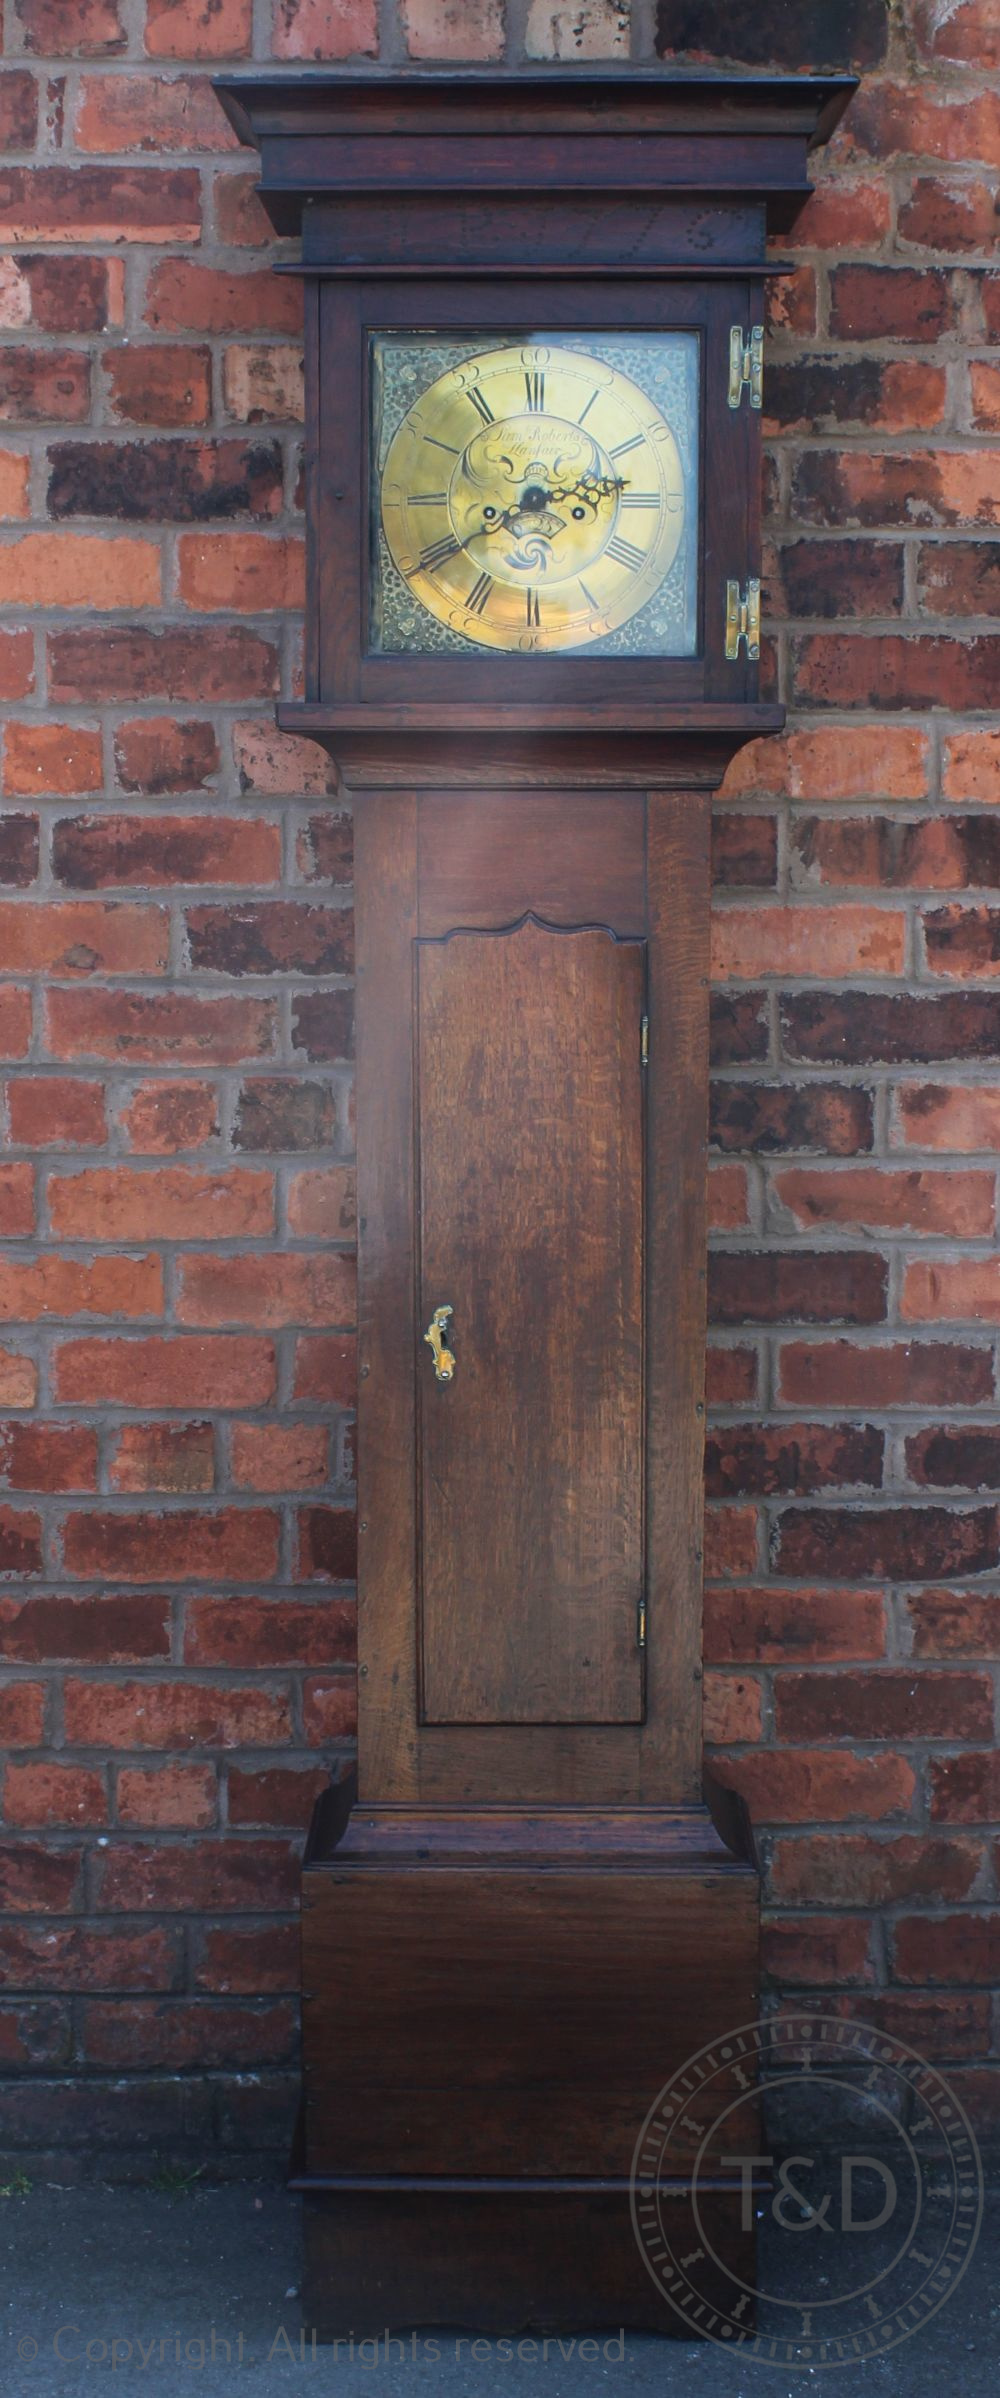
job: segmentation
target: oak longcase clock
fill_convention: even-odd
[[[731,755],[783,719],[760,695],[759,461],[765,237],[807,194],[806,154],[847,102],[849,79],[467,74],[400,78],[348,71],[218,83],[232,123],[262,150],[262,197],[278,231],[300,231],[306,306],[308,588],[306,697],[280,705],[279,723],[326,745],[354,802],[356,826],[359,1347],[359,1769],[318,1805],[303,1870],[304,2101],[294,2180],[307,2196],[307,2316],[324,2337],[443,2322],[502,2332],[689,2325],[694,2305],[681,2270],[670,2303],[643,2263],[629,2213],[632,2154],[656,2091],[695,2049],[756,2014],[757,1879],[738,1809],[703,1785],[700,1719],[708,804]],[[708,2151],[695,2095],[681,2164],[699,2161],[705,2305],[723,2310],[751,2276],[753,2240],[733,2163]],[[665,2237],[685,2251],[684,2174],[661,2194]]]

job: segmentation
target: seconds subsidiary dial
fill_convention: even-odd
[[[579,349],[534,342],[488,350],[436,377],[411,406],[390,441],[381,482],[381,517],[388,550],[414,596],[439,621],[484,647],[523,653],[581,648],[627,623],[656,591],[673,564],[684,528],[685,487],[677,439],[654,400],[611,363]]]

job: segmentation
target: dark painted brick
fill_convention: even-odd
[[[280,509],[282,492],[281,452],[278,443],[234,439],[215,442],[180,441],[60,443],[50,447],[49,514],[58,519],[82,516],[149,522],[201,522],[245,516],[270,518]]]
[[[870,1251],[728,1251],[711,1257],[709,1267],[709,1316],[713,1322],[736,1325],[751,1322],[873,1323],[885,1320],[888,1271],[884,1258]]]
[[[1000,994],[956,993],[938,997],[853,991],[782,995],[780,1003],[783,1046],[789,1057],[812,1063],[924,1062],[1000,1057]]]
[[[800,1151],[845,1156],[871,1150],[874,1137],[873,1097],[869,1091],[848,1085],[810,1083],[783,1085],[758,1083],[714,1082],[710,1091],[710,1139],[722,1150],[771,1154]]]

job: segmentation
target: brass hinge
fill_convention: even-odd
[[[744,595],[737,580],[728,580],[726,586],[725,654],[726,661],[735,661],[739,656],[741,642],[745,641],[747,657],[752,660],[758,659],[760,654],[761,584],[759,578],[749,578]]]
[[[642,1067],[647,1067],[649,1060],[649,1021],[648,1016],[644,1015],[641,1020],[640,1037],[640,1057]]]
[[[751,326],[748,339],[741,325],[731,326],[730,334],[728,405],[734,410],[740,407],[744,389],[748,388],[751,408],[759,411],[762,407],[764,326],[760,324]]]
[[[646,1648],[646,1634],[647,1618],[646,1601],[643,1597],[638,1603],[637,1616],[637,1646],[640,1651]]]

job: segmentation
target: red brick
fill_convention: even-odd
[[[900,1900],[922,1896],[934,1901],[959,1901],[970,1897],[982,1876],[984,1857],[980,1844],[969,1839],[929,1838],[923,1834],[880,1838],[839,1834],[779,1839],[773,1850],[770,1883],[773,1900],[787,1905],[850,1904],[882,1908]]]
[[[195,1966],[194,1985],[197,1990],[212,1992],[245,1991],[255,1996],[276,1991],[299,1992],[300,1982],[299,1928],[297,1920],[286,1924],[273,1921],[265,1927],[227,1923],[207,1927],[203,1932]]]
[[[109,1470],[109,1488],[124,1492],[162,1491],[176,1493],[212,1491],[215,1481],[214,1437],[211,1423],[175,1422],[127,1425],[116,1435]]]
[[[161,1260],[152,1254],[139,1258],[104,1257],[90,1261],[52,1255],[17,1263],[0,1261],[0,1321],[35,1321],[48,1317],[73,1318],[81,1314],[131,1318],[163,1314],[163,1277]]]
[[[314,1805],[328,1784],[328,1773],[324,1766],[306,1766],[294,1768],[231,1769],[228,1778],[230,1824],[242,1827],[278,1826],[303,1833],[308,1827]]]
[[[0,816],[0,883],[9,888],[26,888],[37,879],[40,860],[40,831],[38,817],[32,814],[9,813]]]
[[[799,265],[788,275],[772,279],[765,288],[766,330],[773,335],[785,333],[807,337],[815,336],[817,329],[817,285],[815,268]]]
[[[838,133],[838,143],[854,151],[885,157],[894,152],[965,162],[978,159],[993,162],[1000,139],[1000,96],[987,89],[941,89],[933,78],[916,82],[868,81],[853,99],[848,121]]]
[[[909,1230],[967,1238],[990,1235],[995,1224],[995,1183],[988,1172],[885,1171],[870,1166],[842,1170],[792,1168],[774,1174],[774,1197],[801,1230],[830,1223],[872,1230]]]
[[[303,1490],[320,1487],[330,1479],[329,1436],[326,1426],[313,1422],[273,1426],[243,1425],[234,1428],[231,1441],[232,1479],[237,1487],[263,1491]]]
[[[17,1144],[32,1148],[101,1146],[106,1137],[105,1096],[101,1083],[48,1075],[43,1077],[22,1077],[8,1083],[8,1104],[11,1138]]]
[[[119,782],[125,791],[160,795],[186,793],[202,789],[214,778],[220,763],[215,727],[207,721],[160,718],[140,718],[118,724],[115,735],[115,761]]]
[[[296,851],[298,872],[306,881],[325,881],[340,886],[350,884],[353,878],[353,823],[350,815],[328,808],[312,816],[299,832]],[[748,819],[730,819],[745,824]]]
[[[246,1598],[234,1597],[193,1599],[188,1605],[185,1662],[191,1665],[273,1670],[298,1665],[323,1665],[353,1659],[356,1646],[356,1609],[351,1602],[311,1602],[304,1599]]]
[[[30,461],[25,454],[0,449],[0,520],[9,521],[27,518],[31,512],[29,492]]]
[[[759,1367],[756,1350],[748,1346],[724,1346],[720,1344],[709,1344],[706,1354],[706,1399],[711,1406],[753,1404],[759,1397]]]
[[[705,1602],[705,1655],[716,1663],[784,1663],[803,1658],[815,1661],[846,1661],[881,1658],[884,1652],[884,1610],[882,1596],[874,1590],[830,1590],[750,1585],[708,1590]]]
[[[1000,503],[997,498],[998,454],[984,446],[975,452],[929,448],[916,452],[882,452],[807,450],[800,455],[793,479],[792,506],[799,521],[818,525],[845,524],[894,527],[975,525],[989,527],[1000,521]]]
[[[162,1847],[133,1844],[103,1853],[98,1870],[97,1905],[102,1912],[186,1912],[232,1908],[262,1914],[288,1906],[298,1890],[298,1863],[294,1847],[290,1842],[210,1839]]]
[[[123,262],[118,258],[86,257],[77,252],[68,258],[43,252],[33,256],[22,253],[4,264],[0,320],[13,328],[31,322],[43,331],[60,334],[102,332],[121,319],[123,291]]]
[[[285,1694],[258,1687],[215,1686],[190,1682],[169,1683],[141,1680],[118,1683],[69,1680],[64,1694],[67,1741],[102,1750],[156,1749],[169,1752],[183,1748],[271,1748],[287,1745],[291,1731],[289,1707]]]
[[[783,1576],[817,1575],[829,1579],[881,1578],[908,1581],[987,1571],[1000,1563],[1000,1544],[995,1507],[970,1510],[929,1506],[876,1509],[793,1509],[780,1514],[774,1527],[772,1565]]]
[[[714,1083],[710,1092],[711,1136],[714,1146],[726,1150],[748,1150],[760,1154],[805,1150],[847,1156],[873,1147],[874,1125],[871,1093],[856,1086],[814,1083],[796,1085],[725,1082]]]
[[[0,240],[16,243],[39,241],[78,244],[82,241],[155,244],[159,242],[198,241],[201,231],[201,185],[197,168],[152,169],[147,166],[7,167],[0,175]]]
[[[0,420],[26,425],[33,423],[61,423],[86,421],[90,407],[90,362],[86,352],[5,347],[0,354]],[[0,239],[4,238],[2,214],[4,189],[9,177],[0,170]]]
[[[7,1579],[38,1574],[42,1571],[41,1521],[36,1513],[0,1505],[0,1578]]]
[[[92,1241],[227,1239],[268,1233],[274,1226],[273,1177],[268,1173],[237,1169],[212,1174],[180,1166],[141,1170],[119,1165],[48,1178],[49,1219],[57,1236]]]
[[[852,340],[904,339],[922,343],[932,342],[951,329],[955,320],[956,303],[949,276],[939,269],[851,264],[833,269],[830,279],[830,330],[836,336]]]
[[[757,1740],[762,1732],[762,1696],[759,1681],[752,1676],[714,1673],[710,1671],[705,1674],[703,1688],[703,1737],[709,1746],[727,1747]]]
[[[416,59],[453,60],[490,60],[502,57],[504,41],[504,0],[402,0],[402,19],[409,57]],[[545,32],[551,47],[532,48],[531,20],[529,16],[528,56],[564,56],[561,41]],[[584,27],[597,12],[606,15],[598,0],[577,0],[573,14]],[[554,25],[569,12],[550,2],[545,15]],[[595,55],[582,34],[580,51],[572,43],[568,55]],[[297,0],[298,9],[318,14],[317,0]],[[279,6],[287,7],[290,0],[279,0]],[[352,0],[356,11],[359,0]]]
[[[352,1261],[334,1254],[291,1253],[283,1255],[185,1257],[181,1266],[181,1285],[177,1313],[179,1322],[206,1326],[247,1323],[262,1327],[295,1324],[303,1326],[353,1326],[355,1315],[355,1275]]]
[[[120,1823],[132,1827],[159,1829],[199,1830],[214,1827],[217,1813],[217,1781],[213,1766],[169,1761],[154,1767],[119,1767],[116,1782],[117,1815]]]
[[[297,1580],[349,1581],[354,1578],[357,1568],[357,1526],[354,1511],[343,1507],[316,1506],[299,1510]]]
[[[793,1251],[733,1251],[714,1255],[709,1265],[709,1310],[711,1321],[721,1324],[774,1321],[869,1323],[883,1321],[886,1310],[886,1265],[881,1256],[861,1251]]]
[[[303,1684],[303,1721],[306,1739],[313,1746],[324,1747],[354,1738],[357,1726],[357,1700],[356,1677],[352,1674],[348,1677],[310,1677]]]
[[[64,2066],[70,2054],[71,2034],[69,2010],[56,2000],[13,2000],[0,2002],[0,2064],[6,2068]]]
[[[57,1991],[146,1989],[167,1990],[180,1986],[182,1955],[179,1933],[151,1924],[125,1929],[94,1923],[85,1925],[4,1927],[0,1940],[0,1977],[9,1986]]]
[[[123,991],[65,992],[54,990],[47,995],[47,1034],[50,1053],[59,1058],[86,1057],[128,1062],[224,1065],[272,1055],[277,1035],[277,1010],[273,998],[211,997],[174,990],[153,995]]]
[[[911,188],[910,196],[898,213],[898,237],[901,245],[956,255],[994,251],[997,243],[995,196],[989,185],[982,180],[917,177]]]
[[[378,53],[376,0],[273,0],[272,49],[275,59],[322,61]]]
[[[838,1986],[846,1982],[863,1987],[877,1979],[871,1956],[872,1925],[869,1918],[843,1914],[803,1916],[765,1923],[762,1940],[762,1962],[766,1978],[779,1989],[800,1984],[819,1987]]]
[[[876,539],[849,541],[842,539],[823,541],[811,535],[807,539],[765,545],[763,559],[764,603],[771,620],[883,617],[900,617],[904,603],[903,552]]]
[[[131,345],[105,353],[103,363],[108,383],[109,412],[116,421],[158,426],[205,425],[211,417],[211,354],[206,348]]]
[[[970,365],[970,379],[974,425],[980,430],[1000,432],[1000,365],[987,361],[971,360]]]
[[[62,1424],[22,1422],[0,1422],[0,1487],[32,1493],[95,1490],[97,1486],[97,1434],[91,1428]]]
[[[791,233],[785,239],[791,248],[811,247],[839,252],[852,249],[875,250],[884,245],[891,225],[890,196],[884,180],[874,179],[842,181],[833,179],[821,182],[798,215]]]
[[[864,637],[830,634],[793,640],[792,697],[805,707],[867,707],[924,709],[943,706],[954,712],[991,706],[995,694],[1000,656],[1000,637],[982,636],[959,641],[936,636],[869,635]]]
[[[704,1568],[706,1578],[754,1574],[758,1565],[758,1515],[756,1509],[729,1505],[724,1508],[711,1508],[706,1512],[704,1532]]]
[[[990,617],[996,614],[1000,595],[1000,542],[976,541],[922,544],[917,561],[917,590],[919,611],[933,617]]]
[[[778,1353],[778,1398],[782,1404],[893,1409],[905,1406],[971,1406],[992,1400],[994,1393],[993,1359],[990,1350],[946,1342],[906,1342],[875,1346],[834,1339],[820,1342],[783,1342]]]
[[[1000,1815],[1000,1753],[993,1749],[951,1757],[930,1759],[929,1764],[930,1786],[930,1811],[932,1820],[971,1822],[995,1821]],[[957,1974],[948,1978],[959,1979]]]
[[[299,1238],[342,1240],[352,1239],[356,1231],[355,1178],[353,1169],[346,1167],[305,1169],[289,1177],[287,1200],[289,1229]]]
[[[264,332],[295,334],[301,331],[302,307],[301,292],[267,268],[239,271],[211,266],[192,259],[168,256],[158,261],[152,269],[147,292],[145,322],[157,332],[207,333],[220,336],[240,332],[257,334]]]
[[[954,1260],[910,1260],[905,1264],[901,1308],[904,1321],[946,1321],[968,1318],[982,1322],[1000,1322],[1000,1257],[970,1258]]]
[[[213,189],[215,220],[219,239],[225,246],[240,246],[257,249],[272,238],[272,229],[259,198],[256,176],[232,172],[221,172],[214,178]]]
[[[42,1683],[9,1682],[0,1688],[0,1742],[6,1748],[39,1746],[42,1741],[46,1691]]]
[[[178,594],[184,604],[203,611],[230,610],[257,614],[272,610],[286,611],[304,606],[305,591],[304,547],[300,540],[260,534],[216,534],[207,538],[183,534],[178,543]]]
[[[326,752],[316,742],[281,733],[266,723],[249,720],[233,725],[233,756],[242,790],[273,796],[306,796],[331,794],[336,788],[336,769]],[[346,820],[338,814],[333,819],[342,828]]]
[[[34,1358],[0,1345],[0,1406],[7,1408],[30,1408],[35,1404],[38,1388],[38,1368]]]
[[[168,920],[164,910],[135,904],[71,902],[33,906],[14,902],[0,904],[0,948],[6,971],[51,972],[60,975],[101,973],[134,975],[163,972],[167,963]]]
[[[128,625],[54,632],[48,638],[49,696],[57,704],[108,700],[114,702],[163,698],[184,701],[262,699],[278,692],[278,655],[274,644],[249,627],[211,624],[193,628],[170,626],[157,630]]]
[[[55,1394],[59,1400],[102,1406],[181,1408],[187,1406],[258,1407],[267,1405],[276,1395],[276,1367],[273,1343],[258,1335],[220,1335],[120,1340],[91,1338],[64,1340],[55,1350],[52,1369]]]
[[[988,2045],[988,2002],[984,1996],[900,1992],[890,1991],[865,1993],[863,2018],[889,2036],[916,2050],[921,2057],[940,2060],[981,2054]],[[823,2010],[852,2017],[855,2011],[852,1998],[824,1998],[818,2002]],[[793,2011],[798,2014],[803,2002],[796,1998]]]
[[[225,151],[237,146],[237,140],[207,80],[198,76],[165,77],[132,72],[126,77],[84,76],[80,82],[75,121],[76,146],[84,152]]]
[[[747,1170],[739,1165],[726,1164],[709,1167],[707,1193],[708,1231],[744,1230],[749,1228],[749,1204]]]
[[[8,1660],[25,1663],[85,1662],[110,1665],[165,1660],[169,1655],[169,1603],[164,1597],[114,1593],[98,1597],[32,1596],[22,1600],[6,1596],[0,1597],[0,1651]]]
[[[129,885],[174,887],[195,884],[266,884],[280,878],[281,828],[252,817],[131,816],[99,814],[59,819],[52,829],[53,871],[57,882],[80,889]]]
[[[354,1020],[353,993],[348,990],[302,992],[292,993],[292,1050],[303,1052],[312,1063],[327,1063],[346,1060],[354,1055]]]
[[[234,420],[248,424],[277,423],[300,423],[304,417],[304,390],[301,348],[277,343],[241,345],[232,342],[226,350],[223,363],[225,409]]]
[[[898,1918],[892,1930],[894,1979],[904,1982],[953,1984],[994,1984],[1000,1975],[1000,1915],[962,1913],[944,1917],[914,1916]]]
[[[918,42],[930,58],[969,64],[981,71],[1000,69],[1000,32],[990,0],[959,0],[943,9],[932,0],[919,0],[913,12],[913,23]]]
[[[271,520],[282,505],[282,469],[279,445],[271,439],[151,439],[126,441],[60,441],[49,447],[48,511],[59,520],[83,518],[125,519],[158,527],[165,521],[205,523],[245,516],[260,520]],[[227,628],[212,628],[223,644],[227,638]],[[185,637],[178,627],[174,636],[178,648]],[[127,696],[147,696],[140,687]]]
[[[191,1510],[164,1513],[70,1513],[63,1529],[64,1563],[69,1574],[89,1579],[105,1576],[112,1582],[137,1580],[182,1581],[192,1578],[231,1580],[270,1578],[277,1569],[279,1521],[273,1510],[232,1508],[213,1513]]]
[[[48,1849],[39,1844],[25,1842],[0,1848],[0,1910],[4,1913],[61,1913],[74,1911],[79,1907],[82,1852],[76,1850]]]
[[[941,1590],[925,1590],[911,1595],[906,1600],[906,1610],[912,1630],[914,1655],[920,1657],[1000,1657],[1000,1592],[981,1593]]]
[[[928,965],[931,972],[963,980],[1000,974],[1000,910],[984,907],[963,907],[957,903],[925,912],[923,922]]]
[[[35,77],[23,69],[10,69],[0,77],[0,150],[6,152],[34,147],[38,123],[38,91]]]
[[[857,1741],[946,1739],[969,1740],[988,1738],[992,1727],[992,1684],[987,1674],[912,1672],[885,1669],[867,1674],[789,1673],[778,1676],[775,1689],[776,1725],[780,1739],[850,1738]]]
[[[161,560],[156,544],[142,539],[42,532],[25,534],[0,548],[0,605],[129,610],[157,604],[161,588]]]
[[[204,1082],[178,1080],[161,1082],[151,1081],[136,1087],[122,1115],[122,1125],[131,1149],[141,1154],[169,1154],[201,1147],[216,1137],[220,1129],[218,1098],[213,1084]]]
[[[53,1761],[19,1764],[8,1762],[4,1779],[4,1812],[6,1823],[16,1827],[55,1826],[78,1824],[102,1826],[109,1816],[104,1774],[96,1769]]]
[[[901,973],[905,958],[905,917],[896,910],[843,905],[835,908],[793,907],[728,908],[717,911],[713,922],[712,972],[715,979],[755,979],[761,975],[834,976]]]
[[[13,0],[27,51],[47,57],[74,56],[108,56],[123,52],[127,45],[127,35],[121,21],[119,0]]]
[[[357,1389],[356,1341],[352,1338],[319,1333],[300,1336],[295,1345],[293,1392],[294,1399],[350,1408],[356,1403]]]
[[[947,1426],[930,1427],[906,1439],[904,1452],[906,1476],[914,1485],[933,1489],[952,1489],[984,1491],[995,1489],[1000,1478],[1000,1427]]]
[[[782,994],[779,1002],[782,1040],[787,1057],[811,1064],[835,1062],[840,1066],[876,1061],[888,1063],[929,1063],[944,1060],[993,1059],[1000,1055],[1000,993],[957,992],[930,998],[912,990],[890,995],[877,992],[829,992]]]
[[[35,1229],[34,1172],[30,1162],[18,1162],[0,1163],[0,1239],[30,1238]]]
[[[190,58],[217,60],[249,56],[252,42],[252,0],[147,0],[144,46],[149,55],[162,58]]]
[[[878,1489],[882,1481],[884,1435],[871,1425],[755,1424],[720,1425],[709,1431],[705,1446],[705,1480],[707,1496],[715,1498],[737,1495],[805,1494],[833,1487],[855,1485]]]
[[[343,910],[283,900],[200,905],[188,909],[186,919],[193,968],[230,974],[311,973],[324,975],[351,972],[353,957],[353,924]]]
[[[995,889],[1000,881],[1000,824],[995,816],[978,813],[911,821],[888,816],[842,817],[800,817],[793,825],[793,871],[797,879],[812,886],[950,889],[963,890],[969,885]]]
[[[25,698],[34,689],[33,654],[33,638],[29,631],[0,631],[0,700],[11,700]]]
[[[234,1149],[249,1152],[329,1151],[337,1136],[335,1094],[328,1084],[306,1081],[299,1077],[285,1079],[256,1077],[241,1086],[234,1117],[232,1137]],[[342,1187],[345,1169],[341,1169]]]
[[[122,2071],[160,2068],[175,2072],[195,2067],[201,2072],[222,2068],[232,2072],[288,2062],[295,2052],[298,2010],[289,1999],[273,2006],[247,2005],[208,2008],[190,1998],[123,2000],[86,2002],[81,2013],[81,2054],[89,2065]]]

